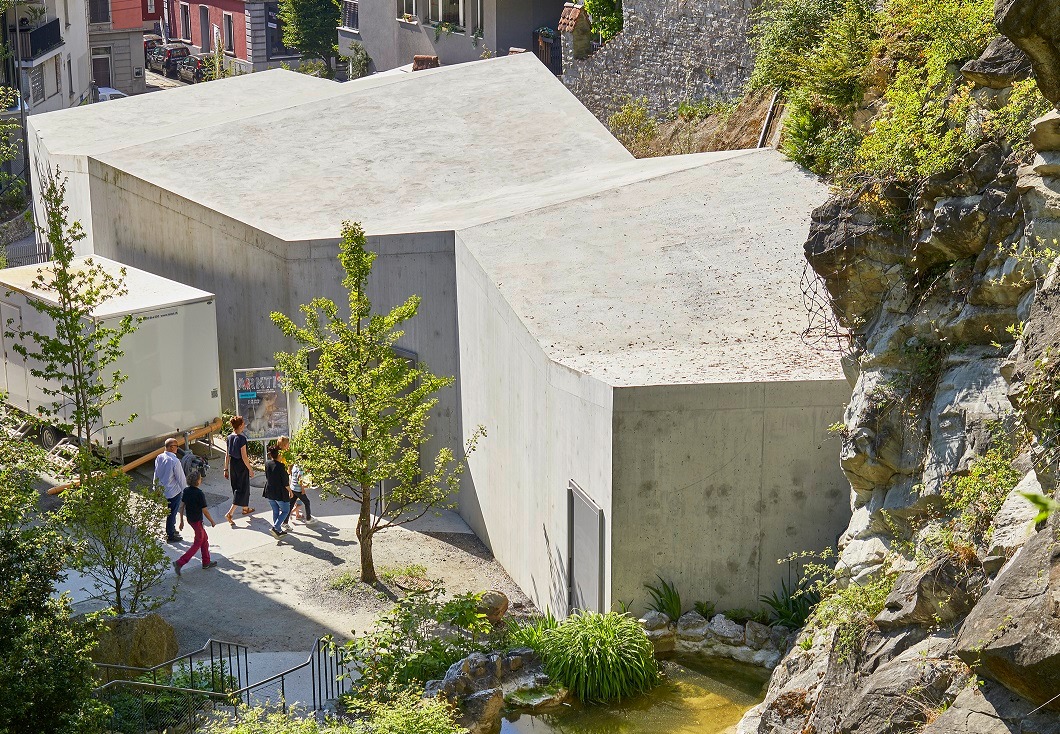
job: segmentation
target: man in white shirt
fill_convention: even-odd
[[[185,476],[180,460],[176,457],[177,443],[176,438],[168,438],[165,443],[165,450],[155,459],[154,482],[161,489],[169,507],[169,513],[166,524],[167,542],[173,543],[183,540],[176,529],[176,520],[186,482]]]

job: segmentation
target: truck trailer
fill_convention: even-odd
[[[103,408],[103,424],[90,438],[114,460],[158,449],[165,437],[187,433],[210,424],[220,416],[219,371],[215,295],[96,255],[74,259],[74,268],[102,267],[109,275],[120,276],[123,266],[126,293],[104,302],[91,314],[94,322],[116,327],[125,316],[131,316],[135,330],[120,341],[123,355],[106,369],[108,373],[118,370],[128,378],[118,389],[123,399]],[[52,264],[44,263],[0,270],[0,338],[4,367],[0,377],[0,388],[5,392],[7,405],[34,419],[51,410],[56,398],[45,393],[46,382],[32,374],[34,366],[12,348],[20,330],[56,335],[52,318],[34,308],[30,301],[57,303],[55,295],[32,287],[39,273],[49,274]],[[49,450],[66,437],[61,430],[45,421],[40,427],[42,445]],[[31,342],[25,345],[32,353],[37,346]]]

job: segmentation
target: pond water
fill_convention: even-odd
[[[501,734],[722,734],[733,729],[747,710],[762,700],[769,673],[759,668],[724,659],[680,657],[677,661],[666,661],[661,665],[665,675],[664,681],[651,692],[610,706],[572,706],[557,713],[533,716],[513,714],[502,721]]]

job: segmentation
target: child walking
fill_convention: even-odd
[[[209,519],[211,527],[215,526],[215,522],[206,506],[206,498],[199,486],[202,482],[202,475],[196,470],[192,470],[187,477],[188,487],[184,490],[182,502],[180,508],[180,519],[179,528],[183,530],[185,515],[192,527],[194,534],[193,545],[173,564],[176,574],[180,577],[182,567],[188,563],[197,552],[201,551],[201,557],[204,569],[216,566],[217,562],[210,559],[208,537],[203,526],[203,518]]]

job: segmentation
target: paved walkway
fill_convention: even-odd
[[[342,499],[323,500],[311,493],[313,513],[318,522],[311,526],[295,520],[288,536],[279,542],[268,533],[272,514],[258,487],[251,490],[255,512],[249,517],[238,516],[234,529],[223,518],[230,505],[230,487],[222,473],[223,459],[214,459],[204,486],[217,527],[207,527],[211,556],[219,566],[204,571],[197,558],[185,566],[178,580],[171,570],[162,594],[175,584],[175,598],[158,610],[176,629],[180,653],[199,649],[210,638],[246,645],[255,656],[260,673],[251,673],[255,681],[305,660],[315,641],[327,633],[344,640],[369,628],[392,601],[366,586],[351,595],[330,589],[330,581],[342,573],[358,576],[359,547],[355,535],[355,504]],[[451,594],[498,587],[515,600],[526,600],[463,520],[453,512],[432,513],[412,525],[390,529],[375,536],[374,549],[377,569],[418,564],[425,566],[431,578],[440,579]],[[100,606],[90,600],[87,580],[73,573],[60,590],[70,592],[80,612]],[[190,545],[165,546],[170,558],[175,559]],[[145,470],[136,480],[150,482],[150,469]],[[193,535],[187,526],[182,533],[189,542]]]

